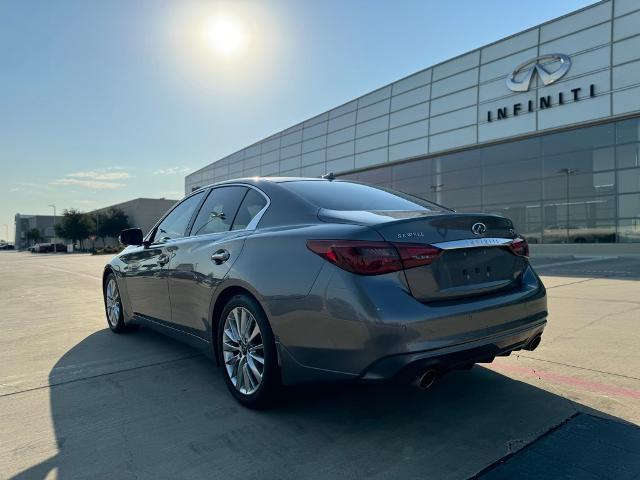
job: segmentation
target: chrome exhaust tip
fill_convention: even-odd
[[[436,379],[437,375],[435,370],[429,369],[431,370],[426,370],[423,374],[419,376],[416,383],[419,388],[425,390],[432,386]]]

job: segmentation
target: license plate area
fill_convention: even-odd
[[[502,247],[476,247],[471,248],[451,250],[444,253],[440,260],[440,287],[445,289],[450,288],[496,282],[514,279],[518,269],[515,263],[516,257]]]

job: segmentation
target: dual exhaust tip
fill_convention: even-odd
[[[438,375],[437,371],[434,369],[427,369],[421,374],[416,378],[415,384],[421,389],[425,390],[431,387],[435,382]],[[540,345],[541,341],[541,334],[537,335],[523,347],[525,350],[532,351],[536,349]]]
[[[539,345],[541,341],[541,335],[536,335],[528,344],[524,346],[524,350],[532,351],[536,349]]]
[[[428,369],[421,374],[416,380],[416,384],[420,389],[425,390],[431,387],[434,383],[437,377],[437,372],[433,369]]]
[[[436,369],[427,369],[421,374],[416,379],[415,383],[420,389],[425,390],[431,387],[434,383],[438,375]],[[535,336],[532,340],[523,347],[525,350],[532,351],[536,349],[539,345],[541,341],[541,334]]]

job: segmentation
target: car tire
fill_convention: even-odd
[[[124,321],[122,302],[116,278],[114,274],[110,273],[107,277],[104,283],[103,293],[104,297],[105,311],[108,325],[111,330],[116,333],[122,333],[129,330]]]
[[[256,409],[264,408],[271,405],[277,397],[281,384],[275,343],[272,331],[266,316],[255,299],[247,295],[240,294],[232,297],[226,304],[218,321],[217,344],[218,357],[223,370],[223,374],[227,387],[236,400],[245,407]]]

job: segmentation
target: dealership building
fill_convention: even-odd
[[[332,171],[338,177],[377,184],[421,196],[464,212],[485,212],[507,215],[532,243],[640,243],[640,4],[638,0],[603,1],[422,70],[277,133],[190,174],[185,181],[185,192],[225,179],[256,176],[294,176],[317,177]]]

